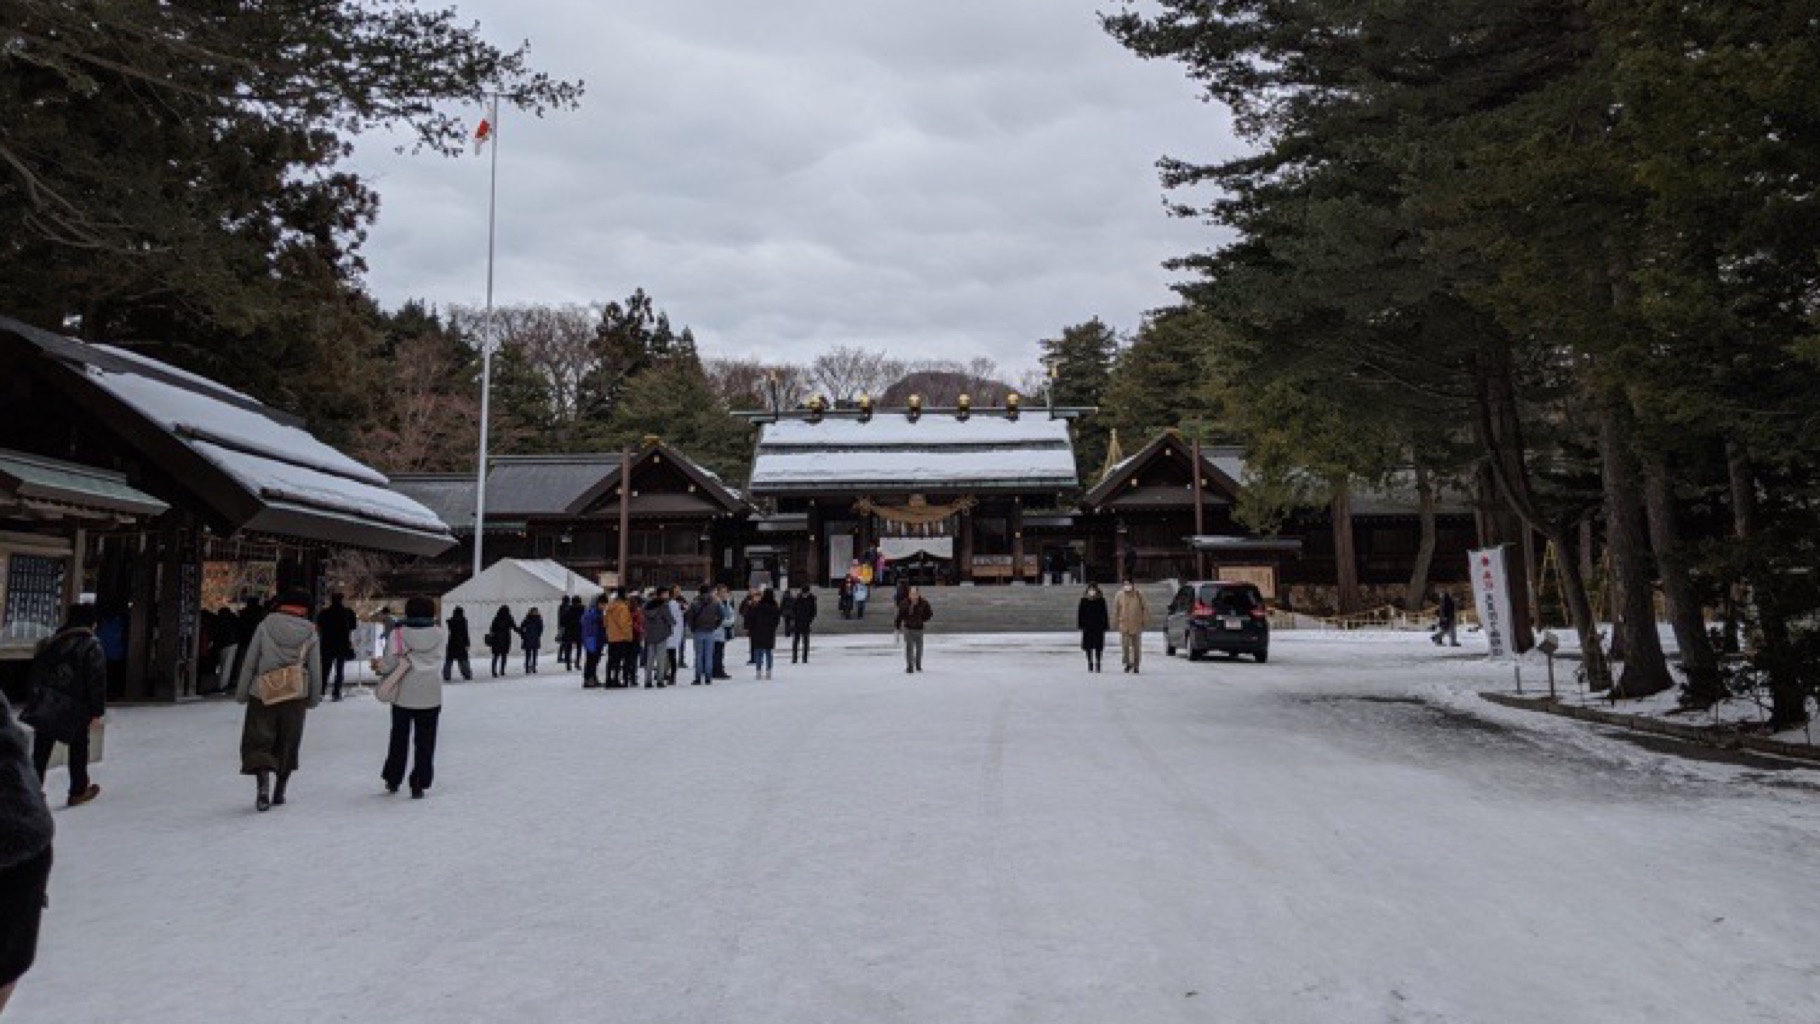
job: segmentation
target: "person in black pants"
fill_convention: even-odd
[[[792,663],[809,662],[810,640],[813,623],[817,613],[817,601],[810,587],[805,584],[793,604]]]
[[[55,743],[64,742],[68,749],[68,804],[75,807],[94,799],[100,790],[88,776],[89,726],[106,714],[107,667],[101,644],[95,634],[97,617],[94,605],[78,604],[70,608],[64,627],[47,642],[33,660],[28,676],[31,694],[20,719],[34,729],[33,761],[40,783],[45,778]]]
[[[469,659],[470,635],[468,621],[462,608],[457,607],[446,622],[446,645],[441,677],[445,681],[451,680],[451,668],[457,666],[464,681],[472,681]]]
[[[358,623],[354,612],[345,606],[342,593],[333,593],[328,607],[319,612],[316,619],[322,668],[324,689],[330,690],[332,701],[340,701],[346,662],[355,656],[352,634]]]
[[[396,654],[389,650],[373,667],[376,674],[385,678],[403,661],[408,665],[391,707],[391,728],[387,756],[382,768],[382,779],[388,793],[394,793],[408,780],[413,798],[422,798],[433,783],[436,746],[442,700],[442,684],[435,669],[439,663],[446,664],[446,634],[434,624],[434,603],[426,596],[413,596],[407,600]]]
[[[487,635],[487,643],[492,656],[491,673],[495,679],[508,673],[507,661],[512,648],[513,638],[517,633],[517,625],[509,609],[503,605],[498,610]]]
[[[536,674],[537,668],[538,656],[544,631],[544,622],[538,609],[531,608],[517,630],[521,639],[524,655],[525,674]]]

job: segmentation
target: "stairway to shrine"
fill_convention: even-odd
[[[1046,586],[991,586],[934,586],[921,588],[936,614],[929,630],[950,633],[1007,633],[1075,631],[1077,606],[1085,587],[1074,585]],[[894,615],[889,590],[884,591],[884,602],[869,602],[865,619],[842,619],[838,610],[838,592],[832,588],[817,589],[818,612],[814,630],[819,635],[890,634]],[[1152,628],[1161,629],[1164,611],[1174,591],[1172,583],[1151,583],[1142,587],[1151,612]],[[1104,589],[1109,603],[1115,595],[1113,588]]]

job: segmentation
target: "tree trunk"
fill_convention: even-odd
[[[1334,543],[1338,610],[1340,615],[1350,615],[1360,610],[1361,601],[1355,539],[1351,509],[1350,480],[1335,482],[1330,510]]]
[[[1747,452],[1735,442],[1727,442],[1728,471],[1734,518],[1734,533],[1747,553],[1750,585],[1749,592],[1760,633],[1760,645],[1756,661],[1768,673],[1772,701],[1770,725],[1777,730],[1799,726],[1808,720],[1805,691],[1801,684],[1800,665],[1779,593],[1780,589],[1773,562],[1754,550],[1758,543],[1756,476]]]
[[[1425,606],[1436,543],[1436,489],[1428,469],[1418,462],[1415,467],[1415,480],[1419,501],[1419,542],[1411,577],[1406,593],[1405,606],[1408,611],[1418,611]]]
[[[1656,629],[1651,584],[1651,563],[1642,525],[1643,515],[1640,498],[1643,482],[1629,443],[1624,403],[1615,396],[1607,396],[1600,410],[1599,440],[1607,518],[1607,539],[1612,555],[1613,579],[1618,591],[1614,629],[1616,643],[1624,652],[1623,667],[1615,685],[1618,695],[1632,698],[1648,696],[1674,686]]]
[[[1678,511],[1665,455],[1659,450],[1648,453],[1642,461],[1645,478],[1645,503],[1651,546],[1655,553],[1668,612],[1680,650],[1686,681],[1684,704],[1706,708],[1725,697],[1718,664],[1707,635],[1700,598],[1692,580],[1686,550],[1681,538]]]

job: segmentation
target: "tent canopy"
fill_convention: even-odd
[[[552,560],[528,560],[502,559],[442,596],[441,609],[445,621],[457,606],[464,609],[476,653],[485,650],[485,636],[500,607],[508,607],[515,623],[521,623],[530,609],[536,608],[545,622],[542,649],[554,650],[557,606],[565,596],[578,596],[587,604],[601,593],[603,588]],[[512,650],[521,649],[520,638],[513,636]]]

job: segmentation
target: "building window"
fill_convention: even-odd
[[[0,641],[8,645],[32,645],[55,632],[62,621],[66,566],[64,558],[14,553],[7,556],[4,617],[0,619]]]

